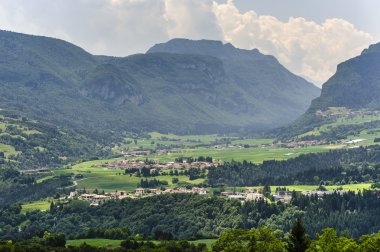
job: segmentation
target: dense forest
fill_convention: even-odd
[[[68,239],[89,238],[108,238],[119,239],[124,237],[123,232],[113,232],[109,230],[122,230],[126,228],[128,233],[141,235],[144,239],[197,239],[217,237],[224,230],[230,228],[239,228],[248,229],[266,226],[278,231],[281,237],[290,230],[296,219],[302,217],[306,226],[306,233],[311,237],[328,227],[335,228],[339,234],[348,234],[354,238],[380,230],[380,218],[377,214],[380,210],[380,202],[379,193],[375,191],[366,191],[356,194],[351,192],[339,194],[325,195],[321,201],[315,196],[309,197],[295,194],[290,204],[278,203],[274,205],[263,200],[247,202],[243,204],[237,200],[231,200],[213,196],[202,196],[190,194],[181,194],[163,195],[133,200],[109,201],[97,207],[90,206],[88,202],[72,200],[66,203],[52,203],[49,211],[45,212],[35,211],[20,215],[20,208],[17,204],[2,209],[0,213],[0,240],[26,240],[35,237],[42,237],[45,231],[53,233],[63,233]]]
[[[253,251],[284,252],[311,252],[324,251],[328,252],[343,251],[379,251],[380,247],[380,233],[362,236],[357,240],[353,239],[346,235],[338,235],[336,231],[332,228],[326,228],[312,240],[306,233],[301,220],[297,219],[287,237],[283,238],[279,237],[278,232],[266,227],[262,227],[255,229],[246,230],[240,229],[227,229],[212,243],[210,247],[203,243],[196,244],[183,240],[179,241],[171,240],[158,242],[149,240],[145,241],[133,236],[126,236],[118,247],[112,248],[112,251],[121,252],[135,251],[168,252],[217,252],[221,251],[232,252],[249,252]],[[91,246],[84,243],[77,247],[69,245],[65,247],[66,243],[65,236],[59,233],[53,233],[45,232],[42,238],[35,237],[26,241],[14,243],[10,241],[0,243],[0,251],[12,251],[16,252],[33,251],[55,251],[82,252],[93,251],[98,252],[105,251],[109,251],[109,248]]]
[[[40,181],[38,181],[40,174],[29,175],[31,174],[24,174],[14,169],[10,168],[2,168],[0,171],[0,210],[8,205],[25,202],[39,200],[39,199],[68,193],[69,189],[64,188],[72,185],[71,178],[67,175],[57,176]]]
[[[13,149],[15,153],[5,153],[0,151],[0,168],[5,167],[13,167],[23,169],[27,169],[48,167],[52,168],[61,166],[68,163],[79,160],[84,160],[95,159],[112,155],[110,148],[105,147],[117,139],[110,133],[104,133],[104,134],[88,132],[81,132],[65,129],[28,119],[24,117],[20,117],[11,112],[1,111],[0,116],[0,143]],[[106,143],[104,139],[108,139]]]
[[[196,245],[188,241],[161,241],[160,243],[149,241],[142,241],[137,238],[132,236],[127,237],[121,242],[119,247],[112,248],[112,251],[121,252],[135,251],[168,252],[217,252],[221,251],[232,252],[247,252],[256,251],[283,252],[287,251],[291,252],[344,251],[379,251],[380,247],[380,234],[364,235],[358,240],[353,239],[346,235],[338,235],[335,229],[329,228],[324,229],[315,239],[311,239],[305,234],[303,225],[301,220],[297,219],[287,237],[283,238],[279,237],[277,232],[265,227],[247,230],[239,229],[231,229],[225,230],[211,246],[211,248],[207,248],[206,244],[200,243]],[[82,252],[93,251],[98,252],[105,251],[109,251],[109,248],[101,247],[94,247],[84,243],[78,247],[70,246],[65,247],[66,242],[64,234],[45,232],[43,238],[34,238],[23,242],[13,243],[9,241],[0,243],[0,251],[7,251],[21,252],[28,251],[53,251]]]
[[[336,185],[363,182],[371,182],[379,180],[380,158],[380,146],[372,146],[368,147],[363,147],[341,150],[331,150],[325,153],[321,153],[305,154],[298,157],[283,161],[265,161],[261,164],[254,164],[250,162],[227,162],[215,169],[210,169],[208,176],[208,183],[213,186],[227,185],[228,186],[252,186],[265,184],[274,185],[309,184],[320,184],[322,180],[326,184]]]

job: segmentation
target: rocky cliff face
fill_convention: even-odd
[[[312,112],[319,109],[324,110],[329,107],[365,108],[380,108],[380,43],[378,44],[372,45],[358,56],[338,65],[336,73],[323,85],[321,96],[314,100],[309,110]]]

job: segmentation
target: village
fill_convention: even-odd
[[[210,194],[210,188],[200,187],[193,187],[189,189],[185,187],[171,188],[166,189],[144,188],[138,187],[134,192],[118,191],[107,193],[84,193],[78,190],[69,193],[69,199],[76,199],[90,202],[90,206],[97,206],[109,200],[136,199],[144,197],[150,197],[165,194],[170,194],[191,193],[201,195],[206,195]],[[229,190],[224,191],[220,193],[219,197],[230,199],[240,200],[242,203],[252,201],[260,201],[262,200],[286,203],[290,203],[292,199],[293,191],[283,190],[276,190],[275,194],[264,195],[262,187],[255,189],[247,189],[243,192],[236,192]],[[324,191],[317,190],[313,191],[303,191],[301,195],[308,196],[312,196],[314,195],[321,199],[326,195],[337,193],[341,193],[341,191]]]
[[[355,110],[347,109],[343,107],[332,107],[324,111],[320,110],[317,110],[315,113],[316,116],[325,117],[333,117],[340,116],[349,117],[353,117],[367,115],[380,115],[380,111],[376,110]]]
[[[212,159],[208,161],[193,161],[189,162],[188,160],[178,160],[170,162],[158,162],[157,160],[147,159],[144,161],[137,159],[138,160],[123,159],[125,160],[120,160],[112,162],[107,162],[103,164],[99,165],[95,165],[94,167],[106,167],[111,169],[122,170],[129,170],[146,168],[149,167],[152,173],[158,170],[188,170],[191,168],[196,168],[205,169],[213,167],[216,167],[221,164],[218,162],[213,162]]]

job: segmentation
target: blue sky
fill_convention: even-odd
[[[121,56],[144,52],[156,43],[162,43],[173,38],[210,39],[228,42],[239,48],[249,49],[258,48],[262,53],[273,55],[289,70],[312,81],[319,86],[334,74],[337,64],[358,55],[371,44],[380,41],[380,17],[377,13],[380,8],[380,0],[250,0],[84,0],[0,0],[0,29],[64,39],[77,45],[94,54]]]

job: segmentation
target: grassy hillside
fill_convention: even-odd
[[[42,168],[48,168],[57,167],[74,161],[96,157],[102,157],[110,155],[110,150],[105,146],[100,144],[96,139],[76,132],[72,130],[60,128],[44,123],[18,116],[13,113],[2,110],[0,112],[0,167],[14,167],[23,169]]]

